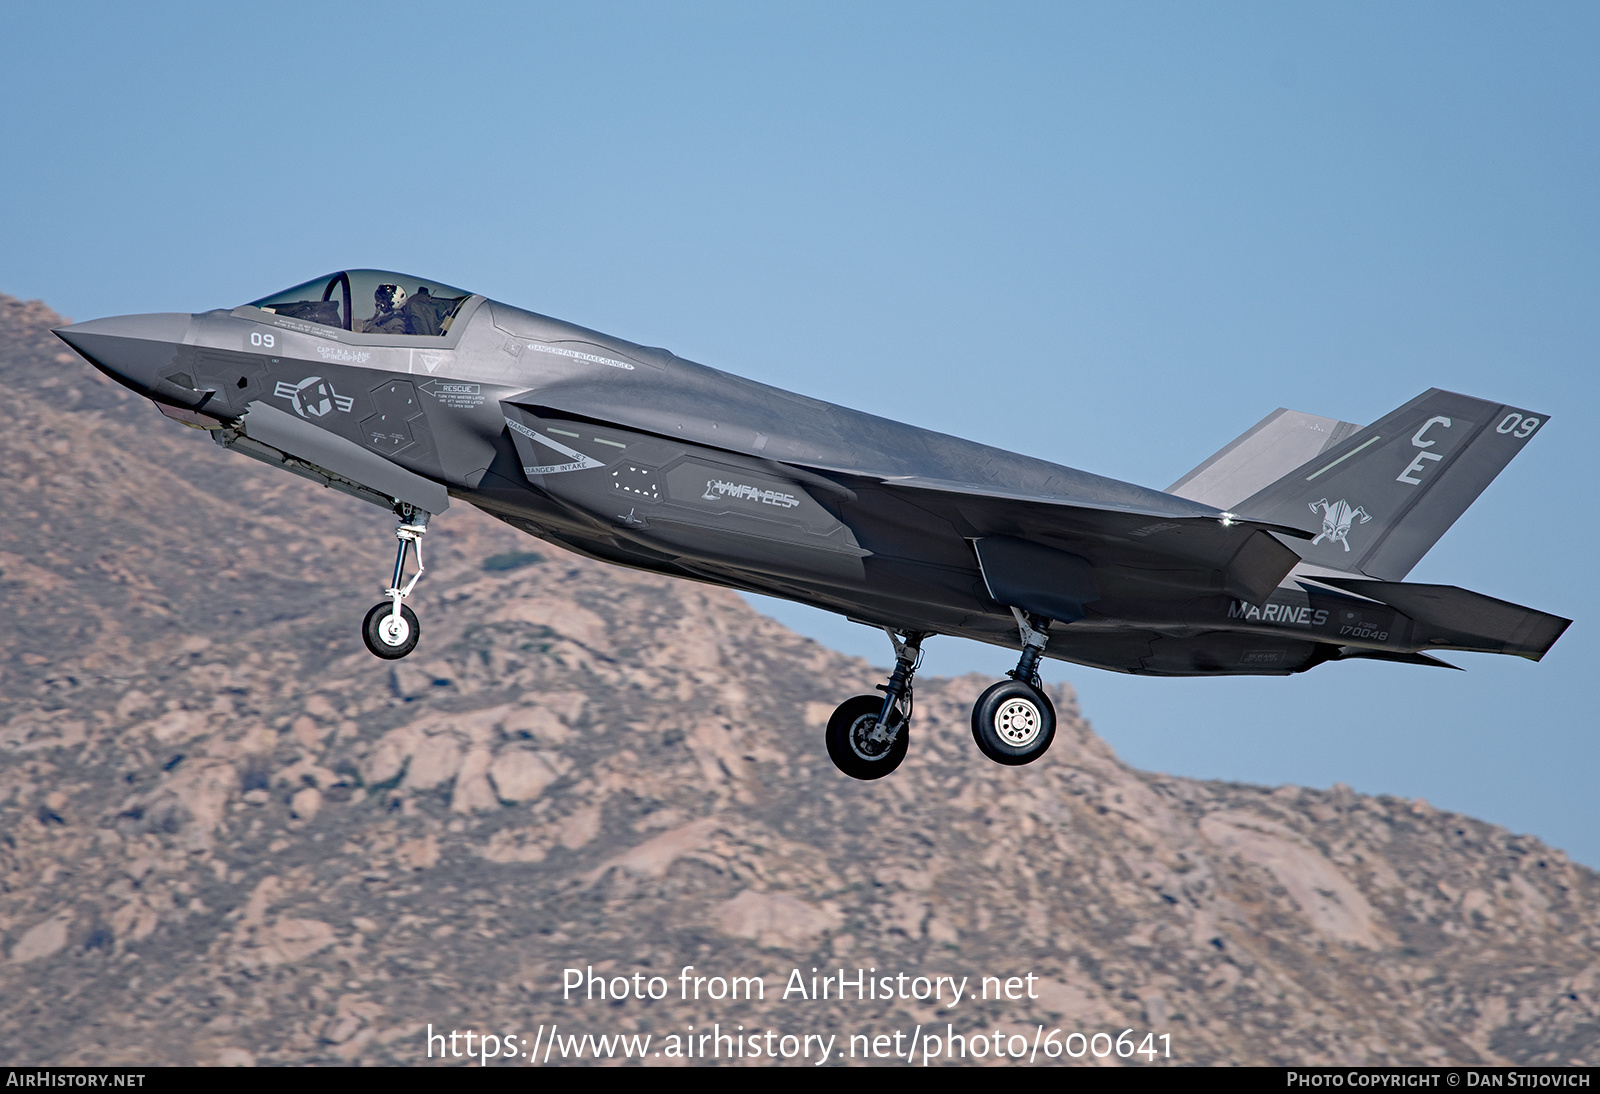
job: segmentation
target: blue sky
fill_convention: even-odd
[[[1588,674],[1596,661],[1593,484],[1600,234],[1600,8],[1587,4],[493,5],[27,5],[8,13],[0,139],[0,291],[44,300],[73,317],[232,305],[346,265],[398,269],[472,289],[815,396],[1160,488],[1278,405],[1366,422],[1434,385],[1549,412],[1553,421],[1415,570],[1411,580],[1456,584],[1577,619],[1544,663],[1464,655],[1465,674],[1381,664],[1329,665],[1297,679],[1154,681],[1053,664],[1049,674],[1077,685],[1090,720],[1134,764],[1171,773],[1404,794],[1536,834],[1600,866],[1600,745]],[[817,613],[763,601],[762,609],[845,650],[888,660],[882,636]],[[931,671],[1000,673],[1006,654],[948,638],[929,643]]]

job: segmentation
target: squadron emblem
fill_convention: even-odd
[[[1356,519],[1363,525],[1373,518],[1361,507],[1353,507],[1344,499],[1334,502],[1323,499],[1309,505],[1309,509],[1315,513],[1319,508],[1323,511],[1323,528],[1321,533],[1311,541],[1314,545],[1326,541],[1339,543],[1346,552],[1351,551],[1346,537]]]
[[[317,376],[305,378],[296,385],[281,380],[276,384],[274,393],[277,397],[289,399],[296,414],[302,417],[322,417],[336,409],[342,412],[349,412],[353,406],[353,398],[336,394],[332,383]]]

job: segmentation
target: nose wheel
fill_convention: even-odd
[[[1049,620],[1034,618],[1014,609],[1023,642],[1023,652],[1017,668],[1010,673],[1011,678],[994,684],[979,697],[972,714],[973,736],[980,750],[993,761],[1010,766],[1027,765],[1043,755],[1053,741],[1056,719],[1053,706],[1041,688],[1037,665],[1046,644]]]
[[[874,780],[890,774],[899,766],[908,751],[912,698],[911,682],[921,657],[921,643],[926,634],[908,631],[903,641],[898,632],[885,628],[896,650],[896,666],[887,685],[879,685],[885,696],[863,695],[854,697],[841,704],[830,718],[825,736],[828,754],[838,769],[849,777],[860,780]]]
[[[421,536],[427,531],[428,513],[402,503],[396,510],[398,519],[396,534],[398,545],[391,586],[384,591],[388,599],[372,607],[363,621],[362,634],[365,645],[372,654],[387,660],[403,658],[415,649],[420,637],[420,624],[414,612],[402,602],[414,589],[424,570],[421,551]],[[404,582],[407,555],[413,551],[416,559],[416,572]]]

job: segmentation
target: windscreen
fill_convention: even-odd
[[[450,286],[394,272],[363,269],[337,272],[252,302],[251,306],[283,316],[358,333],[438,337],[447,333],[460,307],[472,294]]]

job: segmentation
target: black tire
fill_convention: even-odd
[[[993,685],[982,694],[973,708],[973,736],[980,750],[991,759],[1004,765],[1019,766],[1033,762],[1049,748],[1055,732],[1056,716],[1049,699],[1039,690],[1028,684],[1015,680],[1005,680]]]
[[[415,649],[420,637],[420,625],[416,616],[408,606],[401,606],[401,633],[394,633],[388,625],[393,611],[392,602],[386,601],[375,605],[367,614],[362,625],[362,635],[366,646],[374,655],[387,660],[403,658]]]
[[[901,724],[892,741],[886,743],[876,732],[884,698],[877,695],[862,695],[847,700],[838,707],[830,719],[826,732],[826,745],[829,756],[842,773],[859,780],[874,780],[889,774],[897,768],[907,753],[909,741],[909,725]]]

